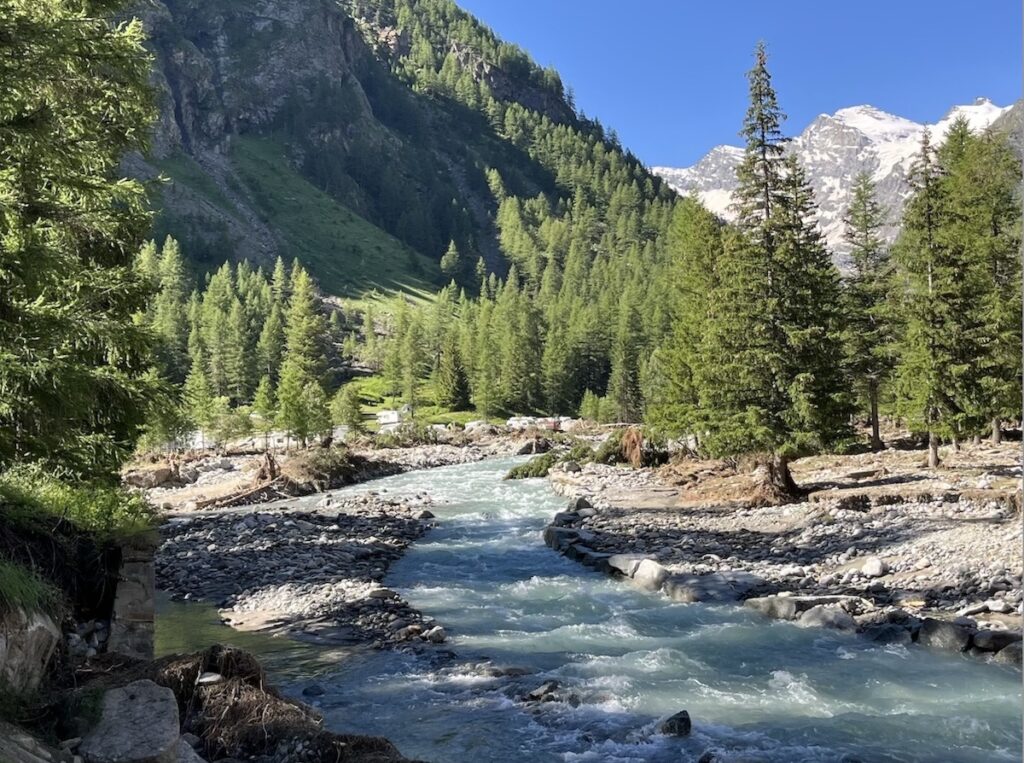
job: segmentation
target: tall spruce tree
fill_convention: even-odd
[[[621,422],[634,423],[641,420],[643,409],[643,400],[640,381],[640,356],[642,339],[640,318],[633,300],[635,295],[626,295],[621,306],[619,319],[612,351],[608,396],[614,408],[616,419]]]
[[[983,295],[983,269],[961,237],[951,230],[950,188],[943,168],[959,163],[967,136],[966,122],[952,127],[940,161],[926,131],[910,176],[913,195],[904,209],[901,233],[894,249],[898,303],[901,319],[901,334],[897,343],[899,363],[896,378],[897,406],[912,429],[928,434],[928,466],[938,467],[940,439],[958,440],[979,427],[978,404],[981,397],[978,348],[985,341],[978,307]]]
[[[881,230],[885,222],[883,212],[875,197],[874,185],[869,174],[861,172],[854,181],[853,196],[845,218],[845,238],[850,247],[851,270],[844,283],[844,302],[845,322],[844,339],[850,371],[854,382],[867,400],[870,425],[872,449],[883,448],[879,424],[879,392],[889,379],[894,365],[892,349],[894,327],[889,308],[888,294],[891,273],[888,249],[882,238]]]
[[[131,450],[158,390],[151,368],[149,333],[131,318],[144,309],[149,285],[131,266],[150,221],[143,185],[123,178],[119,165],[126,152],[142,150],[155,114],[149,86],[150,58],[143,46],[145,34],[140,21],[114,22],[111,18],[123,4],[109,0],[6,0],[0,9],[0,168],[0,428],[0,470],[16,462],[37,461],[62,474],[114,479],[121,460]]]
[[[780,126],[783,119],[771,83],[764,46],[757,46],[754,67],[749,74],[750,103],[744,123],[745,156],[737,171],[737,228],[726,236],[695,375],[702,448],[716,456],[758,452],[770,453],[770,479],[776,489],[786,494],[796,491],[789,472],[790,460],[800,453],[826,447],[848,435],[849,400],[845,392],[841,347],[838,334],[839,302],[838,276],[813,221],[814,206],[812,193],[797,160],[785,157]]]

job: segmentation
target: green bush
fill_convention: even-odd
[[[594,459],[595,455],[593,448],[588,443],[581,441],[577,441],[572,446],[568,452],[561,460],[564,461],[573,461],[581,464],[590,462]]]
[[[559,460],[557,455],[551,451],[534,457],[528,461],[513,468],[506,474],[505,479],[521,479],[542,477],[546,477],[551,469]]]
[[[47,474],[37,467],[22,467],[0,474],[0,505],[3,520],[10,524],[34,527],[53,519],[68,521],[82,531],[95,535],[99,541],[114,540],[151,531],[153,527],[153,514],[143,497],[119,487],[97,484],[72,485]]]
[[[436,444],[438,440],[437,432],[427,425],[411,422],[405,422],[393,431],[377,434],[374,439],[374,446],[381,449],[394,448],[405,448],[419,445]]]

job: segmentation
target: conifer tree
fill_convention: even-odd
[[[470,393],[469,382],[465,368],[463,364],[456,334],[451,330],[446,337],[441,351],[435,383],[437,404],[448,409],[458,411],[468,409],[470,402]]]
[[[640,382],[641,327],[639,315],[632,301],[632,295],[627,295],[622,306],[612,352],[611,374],[609,383],[608,396],[615,412],[615,418],[621,422],[635,423],[641,420],[643,403]]]
[[[950,192],[927,130],[910,176],[913,193],[904,210],[901,233],[894,250],[898,304],[902,325],[897,347],[899,361],[896,382],[898,408],[912,429],[928,434],[929,467],[939,466],[938,448],[941,438],[960,439],[980,425],[977,403],[981,396],[978,346],[984,340],[978,305],[983,296],[983,269],[957,236],[950,237]],[[959,160],[966,123],[952,128],[944,152],[944,162],[955,163]]]
[[[327,400],[322,388],[319,384],[303,366],[300,361],[289,357],[284,362],[281,372],[281,379],[278,389],[278,411],[277,422],[294,438],[298,440],[305,446],[311,436],[317,435],[329,429],[330,417]]]
[[[114,479],[122,458],[130,452],[152,405],[166,405],[152,373],[148,333],[131,319],[144,309],[151,285],[132,266],[151,221],[142,183],[124,179],[119,165],[127,152],[143,150],[155,112],[149,86],[150,58],[143,45],[145,34],[141,21],[112,21],[122,4],[114,1],[69,3],[62,0],[6,1],[0,14],[0,114],[0,316],[0,471],[17,462],[38,462],[76,477]]]
[[[334,423],[346,426],[351,433],[360,434],[367,431],[363,420],[361,400],[357,386],[351,383],[339,388],[332,401],[331,412]]]
[[[197,354],[193,358],[191,368],[184,384],[183,395],[186,412],[189,419],[202,434],[204,446],[206,434],[212,429],[216,415],[216,402],[212,387],[207,377],[201,355]]]
[[[462,272],[463,266],[462,258],[459,250],[454,240],[452,240],[449,245],[440,262],[440,267],[444,275],[450,280],[458,280]]]
[[[890,285],[890,267],[888,250],[881,236],[881,229],[884,223],[883,212],[875,197],[874,185],[869,174],[862,173],[854,180],[853,195],[845,220],[845,238],[850,247],[851,270],[845,282],[844,295],[845,326],[844,339],[849,366],[853,380],[868,400],[872,447],[877,450],[883,447],[879,431],[879,392],[887,381],[894,365],[891,346],[894,336],[887,295]]]
[[[177,241],[168,236],[159,255],[158,272],[159,290],[154,300],[152,327],[158,339],[158,355],[168,376],[177,381],[183,380],[187,360],[188,323],[186,310],[187,288],[184,261]]]
[[[796,490],[789,472],[789,461],[799,453],[826,447],[848,436],[849,401],[845,388],[839,330],[839,278],[813,222],[814,202],[808,183],[796,159],[783,157],[782,118],[767,69],[765,49],[759,44],[754,67],[748,75],[751,100],[742,131],[747,143],[744,158],[737,171],[737,230],[726,236],[710,306],[696,379],[702,448],[714,456],[759,452],[770,453],[769,476],[774,489],[790,495]]]
[[[276,403],[272,381],[269,375],[265,374],[260,380],[253,399],[252,410],[256,417],[255,429],[264,436],[264,447],[269,449],[269,435],[275,429]]]
[[[284,321],[281,305],[275,302],[267,319],[262,326],[256,348],[256,355],[259,371],[273,380],[278,378],[284,350]]]

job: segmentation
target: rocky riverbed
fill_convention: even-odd
[[[327,493],[313,510],[297,510],[286,503],[268,505],[265,509],[219,510],[174,518],[162,528],[162,543],[157,554],[157,585],[175,598],[205,600],[220,608],[227,624],[238,628],[268,630],[319,643],[389,645],[444,641],[444,630],[412,609],[398,594],[380,585],[390,565],[431,526],[430,499],[425,496],[413,501],[394,501],[373,493],[338,500]]]
[[[994,477],[1020,479],[1014,460],[1020,445],[980,448],[972,459],[965,453],[949,468],[930,472],[911,465],[905,453],[873,454],[872,469],[863,470],[865,458],[843,462],[839,457],[798,465],[801,482],[816,487],[809,500],[778,506],[745,506],[740,502],[699,501],[700,483],[677,484],[672,470],[637,470],[591,464],[552,472],[554,488],[567,496],[584,498],[579,507],[557,516],[547,534],[549,544],[580,560],[630,577],[643,586],[663,590],[677,600],[743,600],[770,615],[809,624],[861,630],[878,639],[927,643],[982,654],[1015,644],[1000,658],[1019,662],[1022,602],[1020,518],[1003,484],[993,487]],[[867,475],[873,482],[859,491],[853,483]]]

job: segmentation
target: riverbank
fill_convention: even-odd
[[[633,578],[639,585],[662,590],[676,600],[741,600],[771,616],[865,632],[870,638],[938,646],[1019,663],[1022,602],[1020,558],[1021,526],[1018,513],[1019,444],[974,445],[948,456],[943,469],[923,469],[924,452],[902,451],[805,459],[794,464],[796,482],[810,489],[808,500],[780,506],[752,506],[742,501],[744,476],[711,461],[639,470],[588,464],[579,471],[554,470],[550,477],[554,489],[567,497],[584,497],[583,510],[558,514],[547,534],[549,544],[580,560]]]

